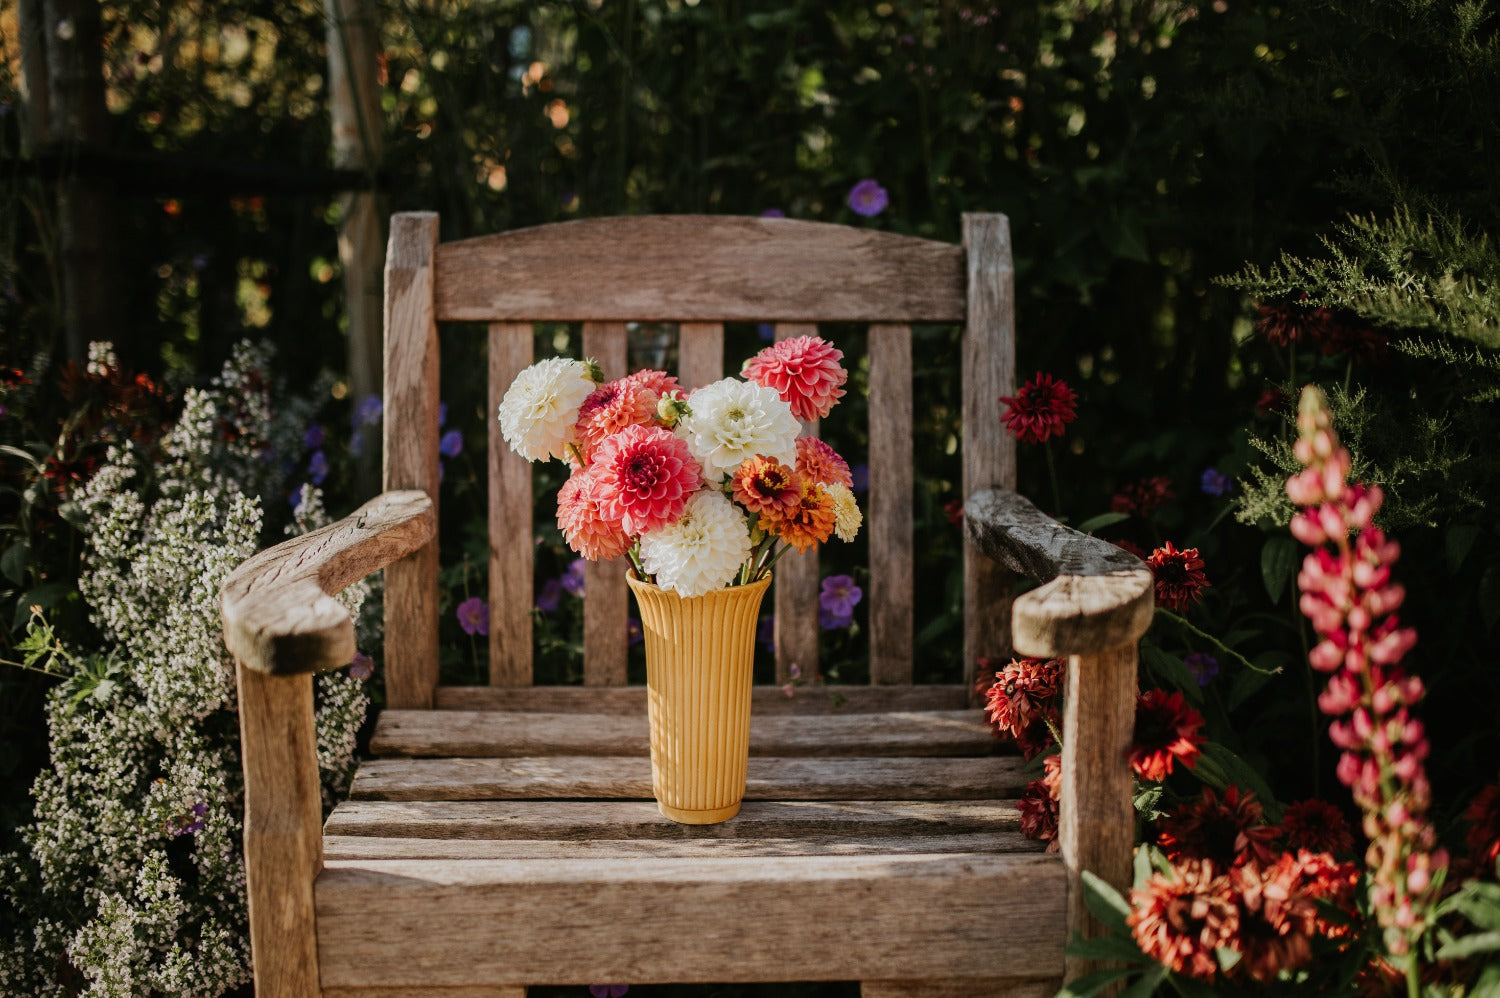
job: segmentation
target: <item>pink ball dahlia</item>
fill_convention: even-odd
[[[558,495],[557,522],[569,546],[576,552],[589,560],[608,560],[623,554],[630,546],[630,538],[622,528],[620,522],[605,515],[600,506],[598,480],[593,466],[574,472],[561,488]]]
[[[595,453],[592,466],[596,475],[600,508],[605,517],[619,523],[626,534],[636,536],[661,527],[677,519],[700,484],[702,467],[691,455],[685,442],[663,427],[631,425],[605,439]]]
[[[774,390],[787,402],[798,419],[806,421],[826,417],[837,401],[845,394],[842,388],[848,377],[847,371],[839,364],[843,353],[821,338],[814,336],[800,336],[781,341],[763,349],[746,363],[742,373],[749,380]]]

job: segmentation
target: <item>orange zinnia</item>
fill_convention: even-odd
[[[794,514],[801,502],[801,489],[800,480],[793,470],[773,457],[757,455],[742,462],[731,478],[733,499],[751,513],[759,514],[769,522],[781,519]]]
[[[835,516],[833,500],[819,484],[804,479],[798,504],[783,517],[766,524],[767,530],[801,552],[827,540],[835,527]]]

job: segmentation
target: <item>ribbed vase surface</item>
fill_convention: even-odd
[[[759,608],[771,579],[716,590],[703,596],[687,598],[627,576],[639,608],[645,640],[653,783],[653,789],[662,815],[682,823],[707,824],[724,821],[738,813],[745,790],[749,742],[754,645]]]

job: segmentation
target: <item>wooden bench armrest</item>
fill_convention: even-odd
[[[964,510],[965,530],[970,543],[986,555],[1022,575],[1045,582],[1015,600],[1012,621],[1013,642],[1017,653],[1040,657],[1095,654],[1135,643],[1150,625],[1154,606],[1153,574],[1138,558],[1105,540],[1080,533],[1053,520],[1019,494],[990,488],[968,498]]]
[[[331,597],[348,585],[424,547],[436,534],[436,514],[432,500],[421,490],[385,492],[340,521],[257,553],[232,572],[221,591],[221,612],[226,645],[237,660],[250,669],[273,675],[289,675],[331,669],[350,663],[356,650],[353,623],[345,608]]]

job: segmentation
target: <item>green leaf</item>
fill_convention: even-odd
[[[1084,939],[1075,935],[1065,949],[1067,955],[1083,959],[1095,960],[1122,961],[1132,963],[1151,962],[1131,940],[1114,935],[1110,935],[1088,939]]]
[[[1500,951],[1500,932],[1491,931],[1459,937],[1441,948],[1437,954],[1439,960],[1460,959],[1478,954]]]
[[[1445,558],[1449,572],[1457,572],[1472,549],[1475,542],[1483,530],[1480,526],[1469,524],[1460,524],[1448,528],[1445,537]]]
[[[6,454],[23,459],[29,463],[35,471],[40,472],[45,470],[44,461],[26,450],[10,445],[0,445],[0,453]]]
[[[1149,880],[1152,870],[1151,846],[1143,844],[1136,848],[1133,860],[1133,884],[1137,887],[1142,887]]]
[[[1215,951],[1215,957],[1221,969],[1226,973],[1232,969],[1240,960],[1243,954],[1239,951],[1225,947],[1218,947]]]
[[[1088,533],[1128,520],[1129,514],[1117,512],[1108,512],[1097,515],[1082,522],[1075,529],[1084,533]]]
[[[1231,685],[1227,699],[1228,710],[1233,710],[1237,708],[1267,685],[1274,676],[1250,670],[1242,670],[1235,677]],[[1264,664],[1257,660],[1256,665]]]
[[[1284,534],[1277,534],[1268,539],[1261,552],[1261,566],[1262,578],[1267,594],[1273,603],[1279,603],[1283,592],[1287,589],[1295,574],[1298,546],[1293,538]]]
[[[1163,792],[1163,785],[1155,783],[1143,784],[1133,798],[1133,805],[1138,815],[1143,819],[1149,821],[1154,821],[1160,812],[1159,805]]]
[[[1211,759],[1229,782],[1254,792],[1264,808],[1268,820],[1273,823],[1280,821],[1281,808],[1271,791],[1269,785],[1261,774],[1223,744],[1215,742],[1207,742],[1202,746],[1200,759],[1204,758]]]
[[[25,582],[25,571],[29,561],[30,545],[26,540],[20,540],[10,546],[0,557],[0,573],[19,586]]]
[[[1086,870],[1081,875],[1085,903],[1091,913],[1103,924],[1122,935],[1129,934],[1127,920],[1132,910],[1122,895],[1112,886],[1091,872]]]
[[[60,605],[75,589],[70,583],[53,582],[44,584],[22,594],[17,600],[16,609],[11,626],[12,630],[19,630],[30,617],[30,606],[39,605],[46,609]]]
[[[1162,965],[1156,965],[1145,972],[1132,986],[1122,993],[1121,998],[1149,998],[1167,976],[1168,968]]]

